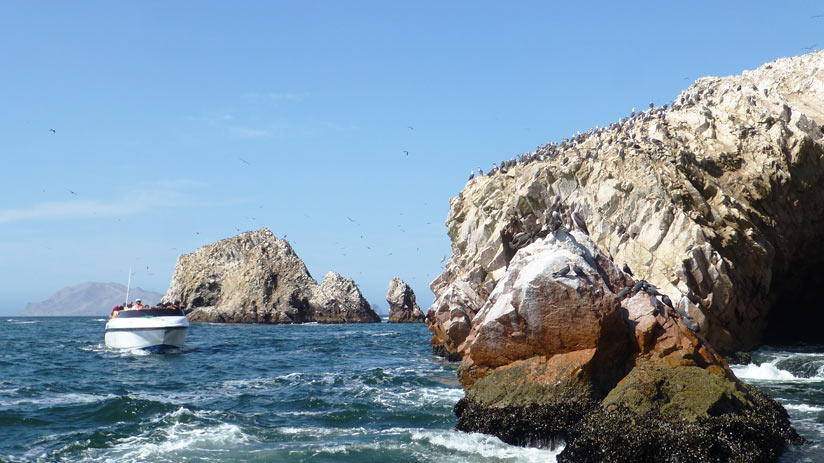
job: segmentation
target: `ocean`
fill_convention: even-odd
[[[67,318],[0,318],[0,462],[552,462],[557,451],[508,446],[492,436],[456,432],[452,406],[463,395],[455,376],[456,365],[432,356],[427,328],[422,324],[308,325],[236,325],[192,323],[184,349],[164,354],[106,349],[103,345],[104,318],[75,317]],[[753,364],[733,368],[739,377],[765,389],[786,407],[798,432],[814,443],[791,449],[781,462],[824,462],[824,350],[823,346],[791,349],[765,348],[753,354]]]

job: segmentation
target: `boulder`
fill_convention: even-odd
[[[453,250],[445,271],[430,284],[435,297],[427,316],[435,349],[456,357],[477,313],[498,286],[517,250],[559,228],[581,230],[613,260],[668,294],[686,322],[723,354],[751,349],[763,342],[817,341],[817,327],[824,322],[824,312],[818,310],[816,289],[824,278],[818,270],[824,261],[824,196],[824,50],[807,55],[777,60],[738,76],[701,78],[667,105],[654,108],[501,162],[499,167],[469,181],[463,191],[451,201],[446,223]]]
[[[219,241],[179,257],[169,289],[162,302],[180,301],[190,321],[241,323],[301,323],[308,322],[335,323],[373,321],[378,316],[364,315],[365,307],[373,313],[352,280],[327,276],[330,281],[319,286],[287,241],[276,237],[270,230],[263,228]]]
[[[514,445],[549,445],[562,441],[566,444],[557,461],[712,461],[720,455],[723,461],[775,461],[787,445],[801,443],[783,408],[759,390],[739,382],[722,357],[690,329],[658,288],[643,280],[635,281],[622,271],[582,232],[559,229],[517,251],[503,276],[473,320],[471,331],[458,348],[463,359],[458,374],[467,395],[455,406],[459,430],[491,433]],[[735,443],[726,438],[735,435]]]
[[[419,323],[424,322],[425,316],[417,304],[414,292],[410,286],[402,280],[398,278],[393,278],[390,282],[387,293],[386,300],[389,305],[389,317],[388,322],[393,323],[398,323],[415,322]]]
[[[380,322],[380,318],[363,296],[358,287],[352,279],[346,278],[335,272],[329,271],[315,291],[309,303],[314,308],[313,320],[319,323],[357,323]]]

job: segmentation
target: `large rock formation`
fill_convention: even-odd
[[[402,280],[398,278],[393,278],[390,282],[387,293],[386,300],[389,305],[389,315],[388,322],[393,323],[424,322],[425,318],[424,314],[417,304],[414,292],[410,286]]]
[[[701,78],[668,105],[651,108],[609,125],[504,161],[489,173],[471,180],[460,195],[452,199],[447,224],[453,253],[443,274],[430,284],[436,298],[427,316],[436,349],[455,355],[468,334],[478,309],[485,304],[505,274],[515,252],[559,224],[587,230],[599,248],[668,295],[687,323],[722,352],[751,349],[764,340],[779,342],[820,339],[817,330],[824,320],[824,311],[818,311],[816,290],[824,276],[818,270],[824,263],[824,135],[824,50],[808,55],[778,60],[738,76]]]
[[[314,309],[314,321],[321,323],[343,323],[380,322],[380,318],[363,296],[353,279],[345,278],[335,272],[329,271],[321,283],[315,290],[310,302]]]
[[[219,241],[179,257],[170,287],[163,299],[164,302],[179,301],[191,321],[251,323],[300,323],[316,321],[324,323],[379,321],[378,317],[361,295],[354,282],[331,273],[320,287],[286,240],[276,238],[272,232],[265,228]]]
[[[631,114],[628,118],[500,163],[484,176],[472,179],[452,202],[447,222],[453,253],[444,272],[430,284],[436,298],[427,314],[435,352],[463,360],[458,374],[467,396],[455,406],[459,429],[496,434],[509,443],[544,446],[560,438],[567,443],[558,461],[776,461],[785,445],[800,442],[783,408],[757,389],[739,382],[716,351],[748,350],[761,342],[820,340],[817,330],[824,318],[815,301],[824,251],[824,139],[824,51],[780,60],[739,76],[701,78],[670,104]]]
[[[508,268],[474,319],[471,331],[458,348],[464,359],[458,373],[467,395],[455,406],[459,430],[489,432],[512,444],[545,444],[560,439],[566,443],[559,462],[661,461],[774,461],[786,445],[802,441],[790,426],[786,411],[762,392],[738,381],[720,356],[683,323],[681,315],[667,304],[672,302],[648,282],[631,280],[580,231],[568,232],[561,228],[517,251]]]

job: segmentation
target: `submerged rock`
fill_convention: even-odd
[[[402,280],[398,278],[393,278],[389,285],[386,300],[389,305],[389,317],[388,322],[393,323],[418,322],[424,322],[425,316],[417,304],[414,292],[411,287]]]
[[[353,281],[334,274],[320,287],[287,241],[276,237],[270,230],[264,228],[219,241],[179,257],[169,289],[162,300],[166,302],[180,301],[190,321],[245,323],[300,323],[316,321],[322,323],[342,323],[380,320],[365,301]]]

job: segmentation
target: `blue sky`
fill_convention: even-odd
[[[167,289],[178,256],[241,231],[268,227],[279,237],[286,236],[318,281],[331,269],[356,280],[366,297],[384,312],[387,284],[396,275],[411,284],[424,310],[433,301],[428,283],[439,274],[450,251],[444,223],[451,198],[463,188],[470,171],[533,149],[537,146],[626,116],[633,107],[667,103],[699,76],[737,74],[771,60],[824,46],[824,3],[812,1],[766,2],[510,2],[460,1],[164,2],[53,2],[5,1],[0,8],[0,314],[15,314],[28,302],[43,300],[60,288],[87,281],[126,282],[129,267],[134,268],[133,285],[163,293]]]

